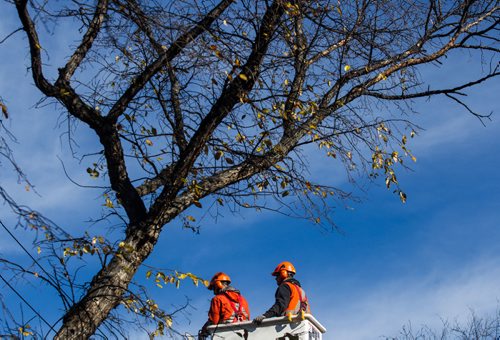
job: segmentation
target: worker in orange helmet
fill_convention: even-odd
[[[230,286],[231,280],[228,275],[222,272],[214,274],[207,289],[213,290],[215,296],[212,298],[207,321],[199,332],[200,338],[208,336],[209,334],[207,327],[211,325],[226,324],[250,320],[250,313],[247,301],[234,287]]]
[[[254,323],[259,324],[266,318],[278,316],[287,316],[291,319],[291,316],[302,312],[307,313],[311,313],[306,295],[299,282],[293,277],[296,273],[295,267],[290,262],[284,261],[279,264],[272,273],[276,280],[278,287],[275,294],[275,303],[270,309],[263,314],[256,317],[253,321]]]

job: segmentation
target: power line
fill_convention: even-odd
[[[52,279],[52,277],[41,265],[31,254],[20,242],[15,236],[4,224],[0,219],[0,223],[2,226],[7,232],[16,242],[24,251],[41,269],[48,277],[48,278]]]
[[[25,299],[24,298],[14,287],[10,285],[8,281],[0,274],[0,277],[4,282],[27,306],[53,331],[57,334],[57,333],[51,325],[43,318],[39,312],[35,310],[33,306]]]
[[[34,262],[46,275],[48,280],[50,280],[52,285],[55,287],[54,281],[55,281],[51,274],[48,273],[45,269],[31,254],[22,244],[15,236],[5,225],[0,219],[0,223],[2,226],[7,232],[23,250]],[[64,295],[71,301],[71,297],[63,290],[61,289],[57,291],[59,291]]]
[[[59,286],[53,282],[58,280],[55,280],[45,269],[31,254],[22,244],[15,236],[5,225],[0,219],[0,223],[2,226],[7,232],[23,250],[34,262],[42,271],[46,274],[48,282],[61,294],[61,298],[64,299],[65,296],[69,301],[72,301],[71,297],[61,288],[63,287],[57,287]]]
[[[46,271],[43,267],[31,254],[20,242],[6,226],[0,219],[0,223],[7,232],[16,242],[24,251],[41,269],[48,277],[48,279],[53,280],[52,276]],[[0,277],[18,296],[24,302],[32,309],[34,313],[40,317],[49,327],[53,331],[57,334],[53,327],[22,297],[0,274]],[[57,290],[71,300],[68,294],[62,289]],[[97,329],[105,338],[107,338],[101,330]]]

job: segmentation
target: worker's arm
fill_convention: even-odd
[[[221,314],[221,303],[220,299],[216,296],[211,300],[211,304],[210,309],[208,315],[208,321],[211,324],[215,325],[219,323]]]
[[[278,288],[275,294],[275,302],[273,306],[267,311],[262,315],[266,318],[278,316],[281,316],[289,304],[291,296],[291,290],[287,284],[281,284]]]
[[[210,334],[209,330],[208,332],[208,327],[212,324],[210,320],[207,320],[205,324],[202,327],[198,333],[198,340],[202,340],[207,338]]]

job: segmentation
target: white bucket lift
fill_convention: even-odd
[[[293,317],[290,322],[287,316],[268,318],[263,320],[261,324],[257,325],[249,321],[238,323],[208,326],[208,330],[211,335],[207,339],[218,340],[312,340],[322,340],[322,334],[326,332],[325,327],[318,322],[311,314],[304,314],[303,318],[299,315]]]

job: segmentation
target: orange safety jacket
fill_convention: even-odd
[[[209,320],[212,324],[232,323],[241,321],[250,320],[250,314],[247,301],[240,293],[239,291],[232,289],[228,289],[212,298],[210,309],[208,314]]]
[[[291,291],[290,300],[288,305],[284,311],[283,315],[293,314],[297,314],[301,311],[304,311],[306,313],[310,313],[310,309],[307,297],[304,290],[300,286],[288,281],[282,282],[287,285]]]

